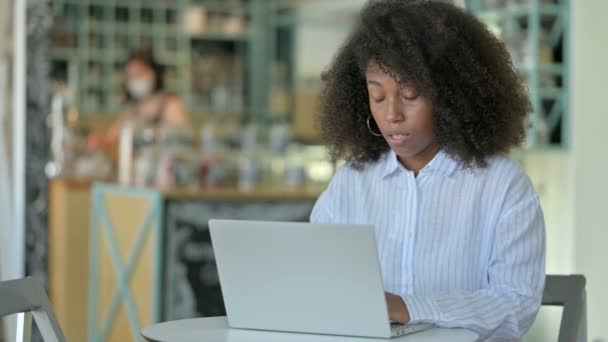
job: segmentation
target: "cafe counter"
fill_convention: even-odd
[[[235,219],[285,221],[307,221],[315,201],[322,191],[321,187],[286,190],[282,189],[260,188],[244,192],[236,189],[177,189],[168,191],[81,182],[55,180],[51,183],[50,200],[51,204],[49,252],[50,296],[58,318],[69,340],[110,341],[141,341],[139,332],[142,327],[155,322],[195,317],[217,316],[225,314],[208,228],[208,219]]]

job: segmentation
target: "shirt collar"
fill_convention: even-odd
[[[451,176],[454,171],[458,168],[459,163],[441,149],[433,158],[420,172],[436,172],[446,177]],[[393,150],[389,150],[386,154],[384,161],[384,171],[381,176],[384,178],[392,174],[398,170],[408,171],[399,161],[397,156]]]

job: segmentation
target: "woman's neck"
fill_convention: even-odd
[[[398,159],[403,166],[408,169],[412,171],[417,176],[420,171],[435,157],[440,150],[440,146],[437,144],[431,144],[423,150],[417,154],[413,156],[405,158],[405,157],[398,156]]]

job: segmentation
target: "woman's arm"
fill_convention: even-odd
[[[122,125],[127,115],[126,113],[122,113],[117,119],[113,121],[109,129],[104,133],[93,133],[88,137],[87,142],[88,148],[91,150],[111,148],[117,146]]]
[[[185,106],[183,102],[180,97],[172,95],[168,97],[163,116],[163,122],[169,124],[182,125],[188,123],[188,117]]]
[[[483,339],[490,336],[494,339],[503,341],[518,340],[530,328],[540,307],[545,278],[545,225],[538,199],[535,195],[518,202],[501,216],[495,228],[494,239],[487,277],[487,286],[477,291],[457,291],[425,297],[408,295],[401,296],[406,304],[411,323],[429,322],[445,327],[462,327],[476,331]]]

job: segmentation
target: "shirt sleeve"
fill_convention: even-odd
[[[325,190],[319,197],[316,202],[311,213],[310,218],[311,223],[321,224],[325,224],[336,223],[334,217],[332,213],[331,205],[332,199],[331,194],[329,190]]]
[[[347,199],[350,194],[348,192],[348,184],[352,185],[351,179],[349,179],[349,174],[348,163],[338,169],[332,178],[324,192],[320,195],[315,204],[311,213],[310,218],[310,223],[323,224],[340,223],[339,213],[343,208],[343,207],[351,202]]]
[[[532,324],[540,307],[545,278],[545,229],[544,220],[537,196],[532,190],[532,195],[525,198],[518,198],[515,204],[500,216],[495,228],[491,256],[487,273],[488,282],[486,287],[473,291],[460,291],[423,297],[412,295],[402,295],[410,313],[411,323],[433,323],[442,327],[460,327],[469,329],[478,333],[482,340],[488,339],[502,341],[518,340],[525,334]]]

